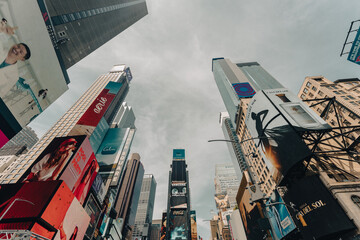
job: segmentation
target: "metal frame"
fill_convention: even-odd
[[[26,230],[0,230],[0,239],[3,240],[28,240],[32,239],[43,240],[49,240],[49,239],[35,233],[30,232],[32,231]]]
[[[323,119],[327,120],[330,110],[335,112],[336,121],[338,126],[324,131],[315,131],[311,130],[303,132],[298,132],[313,154],[310,158],[305,160],[306,164],[305,171],[307,170],[312,160],[316,161],[319,165],[327,165],[329,169],[336,173],[340,173],[344,174],[351,179],[359,179],[359,177],[337,166],[335,163],[339,164],[344,161],[350,164],[358,163],[360,166],[360,153],[357,149],[360,145],[360,125],[351,126],[347,126],[344,123],[344,118],[343,113],[339,110],[342,108],[352,112],[348,108],[337,101],[335,96],[334,98],[310,99],[302,101],[306,102],[310,102],[310,108],[320,104],[327,103],[323,111],[320,115]],[[356,131],[357,135],[353,135]],[[360,117],[353,113],[355,116]]]
[[[355,20],[357,21],[352,21],[348,32],[344,43],[342,49],[342,50],[340,54],[340,58],[342,55],[349,54],[349,52],[344,53],[345,46],[349,44],[352,44],[353,42],[354,41],[350,42],[346,42],[348,41],[348,36],[349,38],[350,33],[355,32],[359,31],[357,30],[359,29],[354,30],[352,29],[353,25],[355,22],[359,22],[360,20]]]

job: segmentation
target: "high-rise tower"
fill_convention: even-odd
[[[166,239],[191,239],[191,232],[190,209],[191,211],[189,188],[189,180],[187,168],[187,165],[185,161],[185,149],[173,149],[173,160],[171,165],[171,169],[169,173],[169,179],[167,213]]]
[[[145,0],[133,0],[87,1],[66,0],[62,1],[44,0],[38,0],[40,6],[43,6],[47,11],[54,33],[61,56],[63,62],[66,69],[70,67],[130,26],[136,22],[147,14],[147,8]]]

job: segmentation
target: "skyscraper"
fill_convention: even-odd
[[[133,153],[128,161],[127,165],[120,183],[119,185],[120,187],[118,193],[117,200],[115,203],[115,209],[118,214],[117,217],[123,219],[123,224],[122,235],[127,239],[131,239],[134,226],[135,222],[136,212],[138,207],[138,203],[141,191],[142,182],[144,174],[144,169],[142,164],[140,161],[140,157],[138,153]]]
[[[33,146],[39,139],[37,136],[37,135],[34,130],[27,126],[26,126],[8,142],[4,145],[4,147],[15,146],[22,146],[27,145],[25,146],[29,149],[33,147]]]
[[[185,161],[185,149],[173,149],[173,160],[171,165],[171,169],[169,173],[168,199],[167,208],[166,239],[170,240],[183,239],[191,239],[191,232],[190,209],[191,211],[189,188],[189,180],[187,168],[187,165]]]
[[[152,220],[154,207],[156,188],[157,184],[153,175],[151,174],[145,174],[143,180],[141,190],[138,207],[136,214],[134,231],[132,236],[135,238],[136,237],[139,239],[150,239],[150,229],[152,224]]]
[[[39,5],[42,6],[43,14],[46,10],[56,42],[61,55],[62,60],[66,69],[70,67],[130,26],[136,22],[147,14],[147,8],[145,0],[113,0],[104,2],[94,1],[84,1],[66,0],[62,1],[44,0],[39,0]]]

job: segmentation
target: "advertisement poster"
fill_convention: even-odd
[[[196,216],[196,212],[195,210],[191,210],[190,213],[191,229],[191,240],[197,240],[197,227]]]
[[[60,64],[46,25],[39,7],[37,0],[2,0],[0,7],[0,102],[0,115],[3,117],[6,124],[1,124],[0,129],[3,133],[10,133],[9,128],[15,129],[15,125],[23,127],[33,120],[68,89],[67,84],[67,75]],[[8,139],[14,136],[7,136]]]
[[[88,139],[86,136],[68,136],[66,137],[61,137],[53,139],[53,140],[38,157],[24,174],[20,180],[22,182],[49,181],[58,179],[63,180],[82,204],[86,197],[99,169],[96,159]]]
[[[300,126],[297,122],[284,117],[285,115],[280,108],[289,109],[283,105],[280,106],[279,102],[291,104],[291,95],[284,94],[285,90],[281,89],[279,90],[274,90],[270,93],[265,93],[265,91],[261,91],[256,94],[249,105],[246,120],[246,124],[255,144],[259,149],[273,177],[274,181],[278,184],[282,181],[283,177],[286,176],[291,168],[298,164],[311,155],[311,152],[294,129],[295,128],[299,129],[305,126],[313,126],[311,121],[304,121],[305,117],[295,119],[302,124]],[[277,98],[276,102],[269,100],[275,96]],[[299,115],[291,114],[295,117]],[[293,123],[295,125],[289,125],[289,123]],[[273,95],[270,97],[267,95]]]
[[[273,236],[278,240],[282,239],[284,237],[294,230],[296,227],[284,202],[276,189],[271,195],[269,199],[266,203],[266,211],[272,230]]]
[[[74,198],[69,207],[62,223],[59,227],[59,231],[57,233],[54,238],[54,240],[68,240],[83,239],[88,226],[90,221],[90,217],[89,216],[83,208],[76,198]]]
[[[93,132],[103,116],[115,97],[122,87],[122,83],[113,82],[109,82],[82,116],[74,127],[70,132],[69,135],[86,135],[90,137]]]
[[[188,240],[188,229],[187,216],[187,211],[185,210],[175,210],[170,213],[171,215],[170,235],[170,240]]]
[[[348,56],[347,60],[349,61],[360,65],[360,33],[359,29],[358,28],[357,33],[355,39],[354,39],[349,53]]]
[[[215,194],[215,197],[214,197],[217,209],[226,209],[230,208],[229,196],[226,194]]]
[[[113,194],[110,193],[108,198],[105,199],[105,208],[103,210],[103,214],[101,224],[99,229],[101,234],[104,234],[106,229],[107,229],[109,220],[110,211],[114,203],[114,198]]]
[[[327,188],[326,188],[317,175],[301,178],[289,185],[283,197],[285,202],[294,204],[298,212],[295,212],[291,209],[289,209],[298,228],[305,239],[324,239],[335,238],[344,234],[345,232],[350,231],[356,228],[353,222],[349,218],[339,204],[334,198]],[[302,215],[303,221],[300,220],[299,215]]]
[[[160,234],[160,240],[165,240],[166,236],[167,220],[167,214],[168,213],[164,212],[162,214],[162,220]]]
[[[105,187],[103,180],[100,174],[97,174],[97,175],[92,185],[92,188],[95,193],[97,198],[98,198],[99,202],[103,202],[106,194]]]
[[[99,219],[101,211],[100,207],[97,203],[92,194],[91,193],[85,205],[85,209],[86,213],[90,216],[90,220],[89,225],[86,231],[85,236],[89,239],[90,239],[96,227],[97,222]]]

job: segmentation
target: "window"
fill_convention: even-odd
[[[310,81],[309,83],[308,81],[306,84],[307,87],[310,87],[311,85]]]
[[[313,91],[317,91],[317,89],[314,85],[312,88]]]
[[[360,197],[357,195],[353,195],[352,194],[351,199],[354,203],[356,206],[360,208]]]
[[[305,94],[302,94],[301,97],[301,99],[305,99]]]
[[[320,91],[318,92],[319,96],[323,96],[324,94],[324,93]]]
[[[308,93],[308,89],[306,87],[303,91],[304,93]]]

